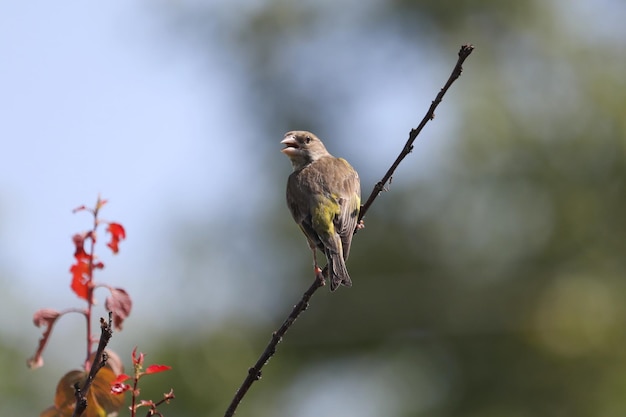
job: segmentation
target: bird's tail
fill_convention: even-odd
[[[328,264],[328,276],[330,283],[330,290],[335,291],[339,285],[343,285],[347,287],[352,287],[352,282],[348,273],[342,254],[340,253],[327,253]]]

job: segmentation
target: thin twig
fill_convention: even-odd
[[[462,72],[462,65],[468,56],[472,53],[474,46],[470,44],[467,44],[462,46],[458,53],[458,60],[451,74],[446,83],[432,102],[430,107],[418,127],[411,130],[409,137],[403,149],[392,165],[384,176],[375,186],[367,200],[361,207],[359,214],[359,221],[362,220],[372,204],[379,194],[385,189],[385,185],[390,181],[396,169],[402,160],[412,151],[414,142],[426,124],[435,117],[435,110],[452,84],[459,78]]]
[[[233,416],[239,404],[253,383],[261,378],[261,369],[276,352],[276,348],[287,331],[299,316],[303,312],[308,308],[308,302],[317,289],[324,285],[323,275],[319,275],[303,295],[300,301],[293,308],[291,312],[279,329],[272,334],[272,337],[266,348],[253,367],[248,370],[248,374],[232,400],[231,403],[224,416],[229,417]]]
[[[75,390],[76,406],[74,410],[73,417],[80,417],[86,409],[88,404],[86,398],[89,389],[95,378],[98,371],[106,365],[107,357],[105,350],[113,334],[112,327],[112,314],[110,311],[108,321],[100,317],[101,334],[97,350],[94,357],[89,373],[82,387],[78,387],[78,383],[74,386]]]
[[[235,395],[223,417],[232,417],[243,398],[253,383],[261,378],[261,369],[275,353],[277,345],[301,313],[307,309],[310,298],[320,287],[324,285],[323,274],[320,274],[303,295],[300,301],[296,304],[287,318],[278,330],[274,332],[270,341],[262,354],[253,367],[248,370],[248,374]],[[411,151],[415,140],[428,121],[434,119],[434,111],[451,85],[461,75],[463,62],[470,55],[474,48],[471,44],[462,46],[458,54],[459,58],[448,80],[436,97],[425,116],[417,128],[411,130],[409,138],[402,151],[385,175],[375,186],[366,203],[360,207],[359,221],[361,220],[380,192],[384,190],[385,184],[389,182],[395,170],[400,163]]]

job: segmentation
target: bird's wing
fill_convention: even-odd
[[[299,170],[290,175],[288,179],[286,196],[289,209],[295,221],[299,226],[311,244],[318,247],[323,252],[324,246],[317,232],[313,227],[312,222],[312,205],[317,204],[316,194],[321,193],[318,182],[308,180],[310,175],[309,171]]]
[[[360,206],[360,184],[358,174],[344,159],[331,157],[320,159],[304,168],[291,174],[288,181],[287,201],[291,212],[295,220],[300,226],[311,242],[323,250],[325,245],[335,251],[339,250],[339,238],[341,242],[341,250],[344,260],[348,256],[354,231],[356,227]],[[312,223],[312,216],[331,215],[329,229],[334,236],[325,234],[325,230],[316,230]]]
[[[336,158],[335,161],[337,176],[335,177],[337,181],[336,186],[336,192],[339,198],[340,211],[338,215],[335,219],[335,225],[342,242],[344,259],[347,259],[350,251],[351,242],[357,223],[361,201],[360,200],[360,181],[357,173],[344,159]]]

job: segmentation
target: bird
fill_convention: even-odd
[[[281,151],[290,159],[293,169],[287,180],[286,195],[287,205],[294,219],[308,240],[309,246],[313,252],[314,270],[323,277],[322,272],[317,263],[317,248],[323,252],[327,261],[327,277],[330,282],[330,290],[334,291],[341,285],[348,287],[352,286],[352,281],[348,273],[345,262],[349,256],[353,234],[358,226],[358,220],[361,202],[360,180],[357,172],[345,159],[335,157],[329,153],[320,139],[313,133],[306,131],[291,131],[286,133],[281,143],[285,146]]]

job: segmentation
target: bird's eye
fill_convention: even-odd
[[[310,136],[306,136],[305,139],[305,143],[307,144],[311,142],[311,138]]]

